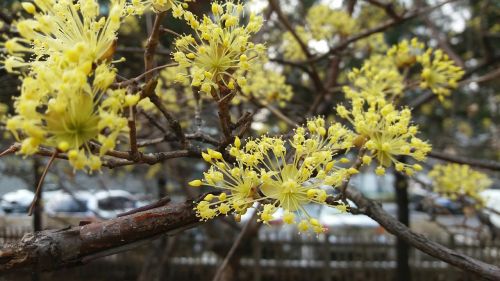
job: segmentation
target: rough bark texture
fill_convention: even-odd
[[[465,271],[473,273],[487,280],[500,280],[500,268],[494,265],[488,264],[462,254],[445,247],[442,245],[428,239],[423,235],[414,232],[383,210],[379,204],[363,196],[359,191],[350,188],[347,190],[348,196],[360,209],[364,213],[376,221],[389,232],[404,240],[412,246],[420,250],[425,253]]]
[[[14,269],[34,266],[43,271],[47,271],[83,264],[91,260],[129,249],[162,234],[171,234],[196,225],[199,221],[194,212],[192,202],[178,204],[171,203],[165,206],[106,221],[58,230],[50,230],[27,234],[18,242],[0,246],[0,273]]]

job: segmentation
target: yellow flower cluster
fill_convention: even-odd
[[[455,88],[458,86],[458,82],[465,73],[462,68],[456,66],[452,60],[441,50],[433,51],[430,47],[425,53],[417,57],[418,63],[419,61],[423,68],[421,75],[422,82],[421,82],[420,86],[425,89],[430,89],[434,94],[438,95],[439,99],[443,101],[445,97],[450,95],[450,90]]]
[[[391,103],[387,103],[384,99],[379,99],[368,102],[360,98],[357,98],[352,101],[352,109],[348,110],[343,106],[337,106],[337,112],[339,116],[348,120],[354,127],[356,132],[365,139],[364,147],[370,152],[370,155],[365,155],[362,160],[364,164],[370,164],[372,157],[376,159],[379,165],[375,171],[379,175],[383,175],[386,168],[394,164],[396,170],[412,176],[415,171],[419,171],[423,168],[417,164],[411,165],[403,163],[398,160],[398,156],[408,156],[413,158],[418,161],[423,161],[432,147],[426,142],[416,137],[418,130],[417,126],[410,125],[411,117],[411,113],[409,109],[397,110]]]
[[[7,70],[12,72],[19,68],[29,66],[35,61],[46,60],[46,56],[64,55],[65,59],[73,63],[96,62],[110,60],[114,52],[116,33],[120,26],[121,20],[126,14],[126,0],[110,0],[109,14],[106,18],[99,15],[99,6],[97,0],[89,0],[76,2],[65,0],[36,0],[35,5],[29,2],[24,2],[23,7],[25,11],[32,15],[32,18],[17,21],[16,27],[20,35],[5,42],[4,47],[10,55],[6,58],[4,63]],[[26,61],[24,57],[28,53],[30,61]]]
[[[108,17],[99,17],[100,6],[97,1],[36,0],[34,4],[26,2],[22,7],[34,17],[17,22],[17,26],[20,36],[6,41],[5,46],[10,55],[4,63],[7,70],[16,72],[18,67],[23,73],[22,78],[21,94],[15,101],[15,115],[7,120],[6,126],[22,144],[20,152],[27,155],[36,153],[40,145],[55,147],[61,152],[66,152],[70,163],[75,169],[98,170],[101,166],[101,156],[115,147],[119,135],[127,129],[127,119],[121,116],[123,109],[138,102],[140,96],[129,94],[123,89],[110,89],[111,84],[115,81],[116,71],[110,63],[113,54],[117,31],[123,17],[127,15],[125,0],[111,0]],[[31,54],[28,61],[24,59],[24,54]],[[98,155],[91,154],[98,148]],[[89,145],[90,141],[94,141],[95,145]]]
[[[332,9],[327,5],[320,4],[312,6],[309,10],[306,17],[307,25],[311,34],[313,39],[318,40],[329,40],[336,35],[345,36],[351,35],[356,31],[357,25],[355,20],[345,11],[338,9]]]
[[[457,81],[461,78],[464,73],[462,69],[454,64],[441,50],[434,50],[431,48],[425,50],[425,45],[414,38],[410,40],[404,40],[393,46],[383,55],[375,54],[368,58],[363,64],[361,68],[355,68],[347,74],[351,85],[343,88],[346,95],[350,99],[360,97],[369,101],[380,98],[393,100],[401,96],[404,91],[406,86],[403,75],[400,71],[404,69],[407,73],[410,67],[414,67],[417,63],[421,64],[422,70],[417,82],[420,82],[420,87],[425,89],[430,88],[434,93],[438,95],[441,101],[450,93],[450,90],[457,87]]]
[[[229,154],[235,158],[235,163],[231,164],[224,160],[221,153],[209,149],[207,153],[202,153],[203,159],[212,165],[204,175],[204,179],[191,181],[190,186],[211,186],[221,191],[219,195],[209,195],[194,208],[202,220],[207,220],[219,215],[225,215],[233,213],[237,216],[242,216],[256,202],[262,202],[258,215],[260,221],[267,223],[275,217],[277,211],[280,207],[284,210],[283,221],[288,224],[297,224],[300,232],[312,231],[319,233],[325,231],[320,223],[305,210],[304,205],[312,203],[323,204],[329,195],[326,188],[339,186],[345,179],[358,172],[355,168],[341,168],[338,164],[350,162],[345,158],[338,159],[337,155],[339,151],[347,150],[353,146],[354,134],[336,122],[327,127],[323,118],[317,118],[307,122],[307,127],[298,127],[289,143],[291,149],[282,138],[264,136],[257,139],[250,139],[243,145],[239,138],[235,139],[234,145],[230,147]],[[345,211],[346,207],[342,202],[338,202],[338,208]]]
[[[409,41],[408,40],[404,40],[390,48],[387,53],[387,56],[393,59],[395,64],[399,68],[410,67],[416,63],[417,57],[421,55],[424,51],[425,47],[423,43],[419,42],[417,38],[414,38]]]
[[[185,8],[187,8],[187,3],[196,1],[194,0],[131,0],[131,4],[129,8],[132,11],[137,14],[142,14],[147,8],[152,7],[155,12],[164,12],[172,9],[174,14],[182,13]]]
[[[175,41],[176,51],[173,55],[173,59],[183,68],[189,68],[189,76],[192,86],[199,87],[202,92],[211,94],[213,89],[217,90],[222,85],[230,89],[235,89],[235,83],[241,86],[245,86],[246,80],[245,76],[237,75],[237,70],[249,70],[251,62],[263,55],[265,48],[262,44],[255,44],[249,41],[251,36],[261,29],[263,18],[252,13],[249,16],[249,21],[245,26],[239,21],[244,12],[244,6],[230,2],[222,4],[215,2],[212,6],[213,19],[205,15],[200,22],[190,11],[183,11],[178,14],[174,12],[174,16],[182,16],[196,34],[182,36]],[[178,80],[183,80],[186,74],[179,73]]]
[[[356,31],[357,27],[356,21],[347,13],[339,9],[332,9],[327,5],[319,4],[311,7],[306,15],[305,26],[296,26],[296,32],[304,43],[309,44],[307,43],[313,40],[319,41],[326,40],[328,44],[330,44],[339,38],[338,36],[344,37],[354,33]],[[306,58],[300,46],[290,32],[283,33],[283,42],[282,47],[284,52],[285,58],[293,60],[301,60]]]
[[[101,145],[99,154],[102,155],[114,147],[118,136],[127,127],[127,120],[120,115],[128,97],[123,89],[112,90],[108,89],[115,77],[115,70],[104,64],[99,65],[93,72],[89,63],[82,65],[72,65],[68,67],[58,67],[68,62],[53,57],[50,64],[34,64],[30,75],[24,78],[21,89],[21,95],[16,99],[15,106],[16,115],[7,120],[7,128],[14,134],[17,139],[22,139],[21,153],[29,155],[37,152],[39,145],[57,147],[60,151],[68,152],[69,161],[75,169],[85,169],[96,170],[100,168],[101,164],[99,157],[90,154],[89,140],[98,140]],[[109,133],[105,135],[100,133],[105,129]],[[93,82],[87,82],[90,77]]]
[[[370,102],[379,99],[392,99],[401,95],[404,89],[404,80],[393,60],[386,56],[378,55],[373,55],[366,60],[365,60],[361,68],[353,68],[348,74],[348,80],[351,82],[349,86],[344,86],[343,90],[347,98],[351,99],[358,98],[362,98]]]
[[[286,83],[286,78],[276,70],[268,68],[264,65],[259,63],[260,64],[252,64],[248,72],[246,71],[240,70],[242,73],[238,75],[246,75],[247,83],[241,87],[243,96],[236,96],[233,102],[237,104],[241,102],[241,100],[246,100],[254,98],[263,103],[269,104],[274,103],[278,103],[279,106],[283,107],[292,99],[293,95],[292,87]]]
[[[484,202],[480,195],[481,191],[485,190],[492,184],[492,180],[485,174],[471,169],[469,165],[451,164],[447,164],[445,165],[435,165],[428,175],[432,179],[434,191],[450,198],[454,200],[458,199],[462,197],[467,197],[475,200],[480,205]]]

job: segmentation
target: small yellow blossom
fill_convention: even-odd
[[[407,67],[411,66],[416,63],[417,57],[423,54],[425,46],[422,42],[419,42],[417,38],[414,38],[409,41],[408,40],[404,40],[390,48],[387,53],[387,56],[393,59],[396,65],[400,68]]]

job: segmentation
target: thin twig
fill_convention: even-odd
[[[149,70],[153,69],[154,65],[154,56],[156,52],[159,41],[161,22],[166,15],[166,11],[156,14],[156,15],[152,30],[146,44],[144,55],[144,63],[146,75],[146,82],[152,79],[153,76],[152,73],[148,73]]]
[[[55,150],[52,155],[47,164],[39,180],[36,190],[34,198],[30,206],[28,213],[29,216],[32,216],[36,203],[40,200],[42,189],[42,188],[44,181],[49,169],[54,161],[59,151]]]
[[[499,162],[492,160],[485,160],[473,159],[461,156],[453,155],[451,155],[444,153],[436,151],[432,151],[427,155],[430,157],[450,162],[462,164],[466,164],[472,166],[474,166],[480,168],[487,169],[495,171],[500,171],[500,162]]]

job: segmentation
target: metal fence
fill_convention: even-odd
[[[396,265],[395,258],[395,237],[386,234],[376,235],[337,234],[315,236],[283,235],[277,232],[266,232],[242,244],[238,252],[236,261],[231,264],[235,280],[269,281],[294,280],[322,281],[353,280],[373,281],[393,280]],[[165,265],[167,274],[163,280],[210,280],[224,257],[225,250],[231,246],[231,239],[219,239],[215,241],[206,238],[196,231],[189,231],[181,234],[176,238],[174,250],[170,254]],[[149,249],[145,247],[138,250],[108,257],[78,268],[64,270],[58,279],[58,273],[49,273],[50,278],[46,280],[66,280],[69,275],[74,280],[136,280]],[[457,281],[478,280],[478,278],[460,271],[417,250],[412,250],[410,260],[413,281]],[[456,238],[440,242],[462,253],[492,264],[500,264],[500,243],[493,241],[483,241],[476,239]],[[0,242],[3,243],[19,239],[28,228],[0,228]],[[14,280],[23,280],[21,277]]]

